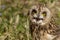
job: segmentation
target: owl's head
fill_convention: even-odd
[[[51,13],[49,9],[47,7],[43,6],[38,6],[34,5],[34,7],[33,5],[29,11],[30,22],[31,22],[38,25],[43,25],[41,26],[48,24],[48,22],[50,22],[51,17]]]

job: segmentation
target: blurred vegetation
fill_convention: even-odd
[[[52,3],[55,1],[56,1],[58,5],[57,4],[55,8],[56,8],[57,15],[56,22],[59,26],[60,24],[60,8],[59,10],[60,6],[58,3],[60,2],[59,0],[58,1],[54,0],[0,0],[0,40],[31,40],[31,37],[29,33],[29,24],[28,15],[27,14],[29,9],[32,5],[33,4],[37,2],[35,1],[46,4],[47,3],[49,2]]]

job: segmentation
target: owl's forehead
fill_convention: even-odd
[[[44,6],[39,6],[39,9],[37,10],[42,11],[44,8]]]
[[[45,10],[46,6],[45,6],[42,4],[37,4],[39,5],[34,5],[31,7],[31,11],[35,9],[37,12],[43,12],[41,11]]]

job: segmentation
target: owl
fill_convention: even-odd
[[[60,30],[60,29],[57,25],[56,26],[54,21],[56,20],[53,18],[53,14],[49,8],[44,5],[40,4],[36,5],[34,5],[30,8],[29,13],[29,23],[30,31],[32,38],[32,40],[60,40],[60,36],[58,35],[60,35],[60,31],[57,30]]]
[[[34,5],[30,10],[30,21],[35,24],[38,24],[42,26],[47,24],[47,22],[48,24],[50,20],[52,15],[50,14],[52,14],[48,8],[47,7],[43,7],[43,4],[42,6],[36,5],[38,6]]]

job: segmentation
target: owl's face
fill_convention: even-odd
[[[30,10],[30,16],[29,14],[30,18],[30,21],[35,24],[42,25],[43,25],[47,24],[50,20],[51,16],[50,10],[48,8],[40,6],[32,6],[32,8]]]

